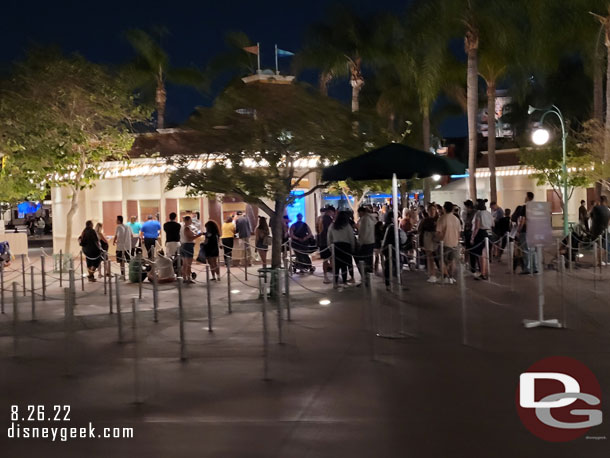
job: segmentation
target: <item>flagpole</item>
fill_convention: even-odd
[[[257,62],[258,66],[257,73],[261,73],[260,53],[260,44],[261,43],[257,42],[257,51],[258,49],[257,58]]]
[[[278,48],[276,43],[275,46],[275,58],[276,74],[279,75],[278,55]]]

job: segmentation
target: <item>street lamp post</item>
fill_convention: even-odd
[[[540,120],[540,124],[542,125],[546,116],[549,114],[553,114],[557,116],[560,122],[562,133],[562,173],[563,203],[563,228],[564,236],[568,234],[569,230],[568,217],[568,185],[567,162],[566,144],[567,134],[563,116],[560,110],[556,105],[553,105],[549,108],[537,108],[530,106],[528,110],[528,114],[531,114],[536,111],[544,111]],[[549,131],[543,128],[539,128],[533,132],[532,139],[535,144],[540,145],[547,143],[550,137]]]

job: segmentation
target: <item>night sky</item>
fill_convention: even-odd
[[[10,62],[21,57],[31,43],[44,45],[51,44],[58,45],[66,52],[77,51],[89,59],[97,62],[117,64],[127,61],[133,56],[130,46],[122,33],[131,28],[147,28],[161,24],[169,29],[170,35],[164,39],[164,48],[168,51],[172,64],[180,66],[194,64],[201,68],[216,54],[223,49],[225,32],[229,30],[242,30],[255,42],[261,42],[262,68],[274,67],[273,47],[276,42],[281,49],[298,51],[308,25],[324,19],[324,14],[332,3],[328,0],[288,1],[235,1],[146,1],[124,0],[85,1],[47,0],[2,0],[3,21],[0,30],[0,66],[5,69]],[[189,89],[168,87],[167,123],[174,124],[182,122],[196,105],[209,104],[211,99]],[[389,11],[402,13],[408,0],[353,0],[348,3],[362,13],[373,13],[377,11]],[[346,81],[334,87],[335,95],[347,101],[350,88]],[[283,62],[284,69],[288,70],[289,62]]]

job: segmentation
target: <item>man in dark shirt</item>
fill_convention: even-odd
[[[527,243],[527,203],[534,201],[534,195],[531,191],[526,193],[525,205],[518,207],[518,223],[517,236],[523,255],[523,269],[521,273],[525,275],[530,273],[532,269],[534,273],[538,273],[538,261],[535,246],[530,251],[530,249]]]
[[[608,243],[608,227],[610,223],[610,209],[608,206],[608,199],[606,195],[600,197],[600,203],[593,208],[591,212],[591,235],[593,240],[597,240],[599,242],[601,249],[599,265],[606,266],[608,257],[607,255]]]
[[[589,230],[589,226],[588,222],[589,216],[585,203],[586,204],[585,200],[581,200],[579,210],[579,222],[588,232]]]
[[[180,233],[181,225],[176,221],[177,215],[173,211],[169,216],[170,221],[164,223],[163,228],[165,233],[166,243],[166,255],[169,257],[175,256],[180,245]]]

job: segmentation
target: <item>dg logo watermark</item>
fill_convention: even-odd
[[[586,434],[588,430],[602,423],[601,396],[601,388],[594,374],[581,362],[569,357],[550,357],[537,362],[520,375],[516,398],[517,410],[521,420],[530,432],[542,439],[554,442],[562,442],[576,439]]]

